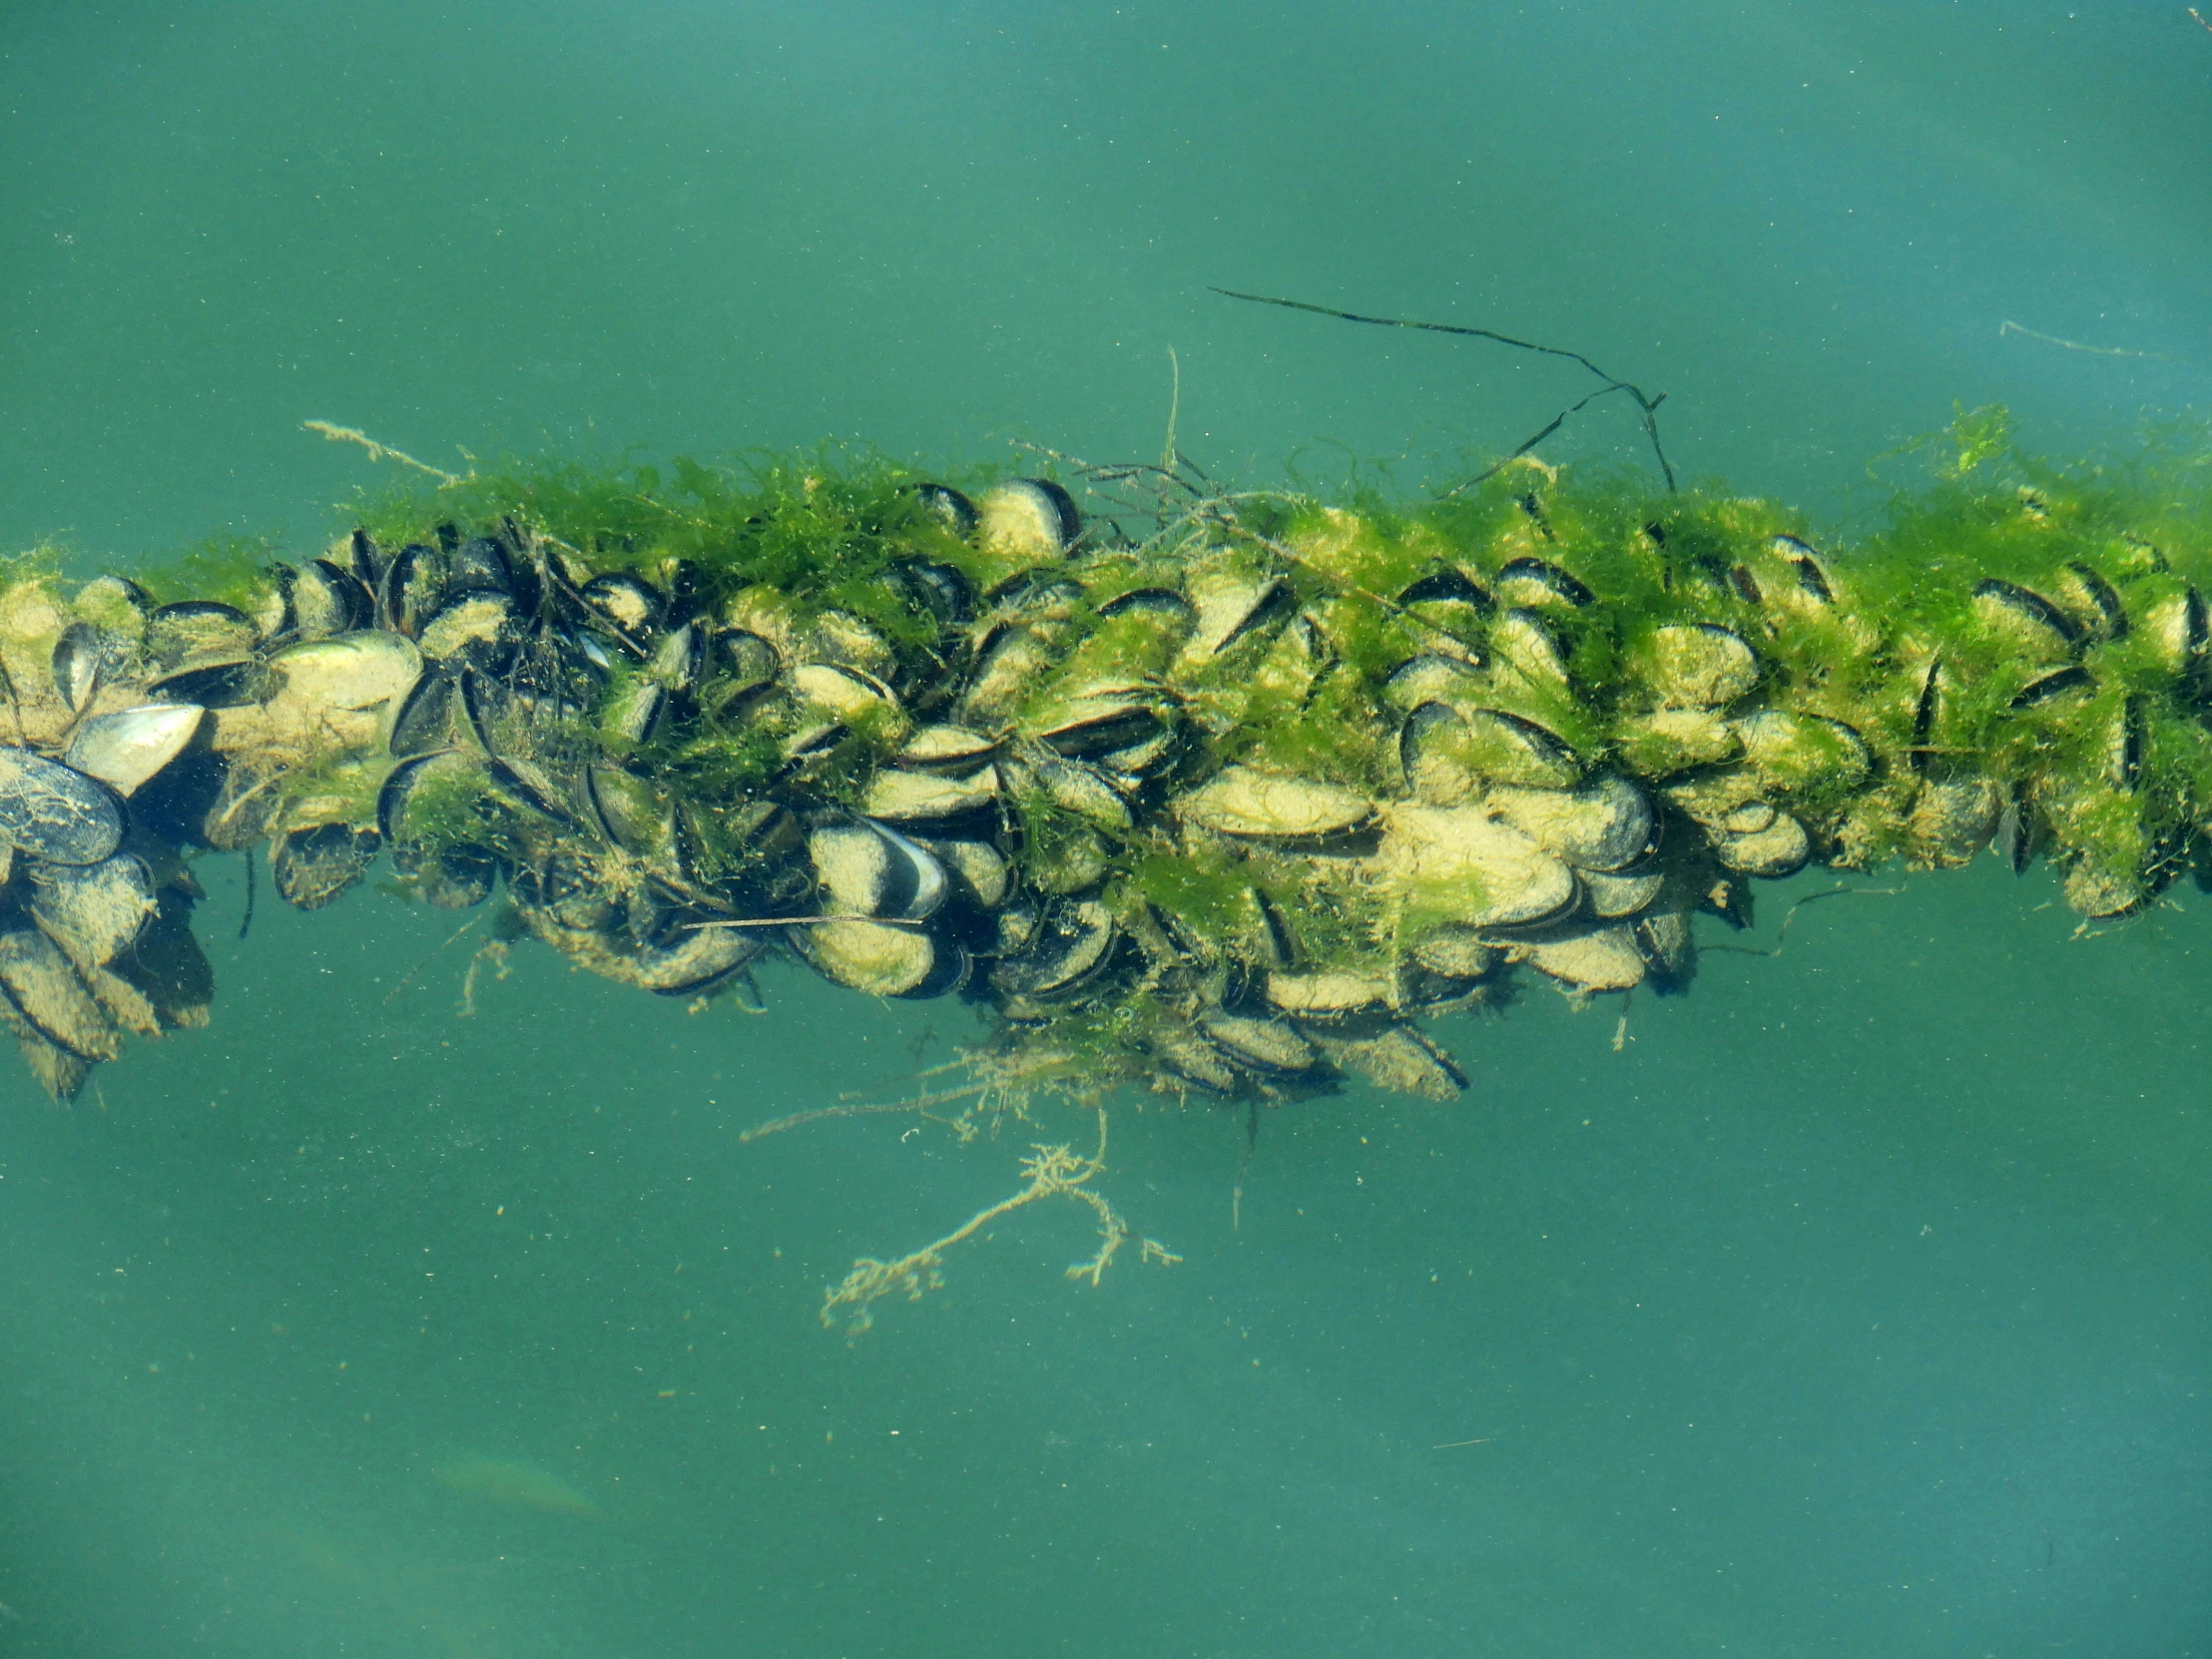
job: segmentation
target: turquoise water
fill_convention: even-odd
[[[969,1145],[903,1118],[852,1118],[740,1144],[777,1114],[900,1094],[974,1029],[951,1004],[874,1006],[785,972],[761,1018],[637,997],[524,948],[458,1012],[472,936],[370,892],[315,916],[268,903],[242,942],[238,867],[211,860],[201,932],[221,976],[214,1028],[135,1048],[72,1112],[0,1083],[0,1656],[532,1655],[2193,1655],[2212,1649],[2212,1122],[2203,1081],[2212,935],[2198,894],[2080,937],[2046,870],[1878,878],[1799,912],[1777,957],[1712,952],[1690,997],[1574,1012],[1547,993],[1440,1030],[1473,1079],[1454,1108],[1354,1093],[1270,1114],[1238,1189],[1242,1122],[1203,1110],[1117,1108],[1105,1191],[1180,1263],[1121,1262],[1096,1291],[1062,1279],[1091,1236],[1075,1205],[1025,1209],[946,1258],[947,1287],[849,1344],[814,1314],[853,1256],[910,1250],[1015,1189],[1020,1135]],[[1092,457],[1157,453],[1179,357],[1181,443],[1221,477],[1340,476],[1352,455],[1415,488],[1521,439],[1584,389],[1571,368],[1495,348],[1233,305],[1209,283],[1483,326],[1572,347],[1656,391],[1675,464],[1855,525],[1881,498],[1869,461],[1979,401],[2009,402],[2030,444],[2068,453],[2212,393],[2212,39],[2177,6],[1684,4],[1661,6],[5,7],[0,56],[0,545],[61,536],[87,572],[233,528],[319,541],[371,464],[297,426],[337,420],[448,468],[472,454],[808,446],[827,436],[952,462],[1024,439]],[[1597,404],[1544,452],[1640,459],[1629,411]],[[1709,941],[1772,949],[1793,888],[1744,936]]]

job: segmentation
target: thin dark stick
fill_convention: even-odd
[[[1676,476],[1662,448],[1654,414],[1667,393],[1648,397],[1638,386],[1611,375],[1579,352],[1521,339],[1481,327],[1365,314],[1302,301],[1213,287],[1209,290],[1235,299],[1304,311],[1354,322],[1481,338],[1505,345],[1573,361],[1607,383],[1601,390],[1578,402],[1517,448],[1499,467],[1526,453],[1597,396],[1616,390],[1626,391],[1638,405],[1641,419],[1670,493],[1677,491]],[[1494,474],[1499,468],[1494,466],[1478,478],[1445,493],[1452,494]]]
[[[249,845],[246,855],[246,891],[244,912],[238,938],[243,942],[248,936],[255,913],[258,886],[256,875],[258,863],[254,848]]]

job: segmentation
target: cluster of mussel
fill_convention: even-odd
[[[0,756],[0,1012],[44,1085],[68,1097],[122,1037],[204,1021],[212,984],[188,928],[196,853],[266,846],[274,885],[295,906],[328,905],[388,854],[398,886],[431,905],[468,907],[503,891],[518,925],[593,972],[665,995],[705,996],[742,982],[765,952],[789,951],[833,982],[878,997],[958,995],[988,1007],[1016,1059],[1089,1088],[1132,1079],[1180,1093],[1271,1098],[1329,1088],[1345,1076],[1445,1099],[1465,1080],[1416,1019],[1499,997],[1521,964],[1577,996],[1691,978],[1694,911],[1742,919],[1747,877],[1786,877],[1809,862],[1959,864],[1993,839],[2019,863],[2046,842],[2066,861],[2068,899],[2091,916],[2134,907],[2185,864],[2212,765],[2197,708],[2209,641],[2204,601],[2147,542],[2056,528],[2037,569],[1878,600],[1757,502],[1696,503],[1674,523],[1554,524],[1546,473],[1528,468],[1487,514],[1389,520],[1278,497],[1255,509],[1212,503],[1140,543],[1084,519],[1060,485],[1016,478],[972,499],[942,484],[911,487],[906,514],[861,527],[866,604],[828,584],[761,581],[738,528],[722,554],[592,556],[568,527],[513,517],[389,548],[358,530],[317,559],[273,569],[245,603],[155,603],[130,581],[18,577],[0,591],[0,653],[14,734]]]

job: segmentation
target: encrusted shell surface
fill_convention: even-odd
[[[94,864],[114,853],[122,838],[123,820],[115,795],[105,786],[64,765],[19,748],[0,746],[0,837],[26,853],[53,863]]]
[[[1641,982],[1645,974],[1645,961],[1627,924],[1610,923],[1601,925],[1565,927],[1513,941],[1508,953],[1567,985],[1585,991],[1626,990]]]
[[[130,853],[120,853],[93,865],[33,864],[28,872],[31,889],[29,908],[34,921],[65,953],[80,973],[88,976],[109,963],[131,945],[157,910],[151,874],[142,859]]]
[[[1583,868],[1603,871],[1623,868],[1650,850],[1656,824],[1649,799],[1638,785],[1615,774],[1606,774],[1570,791],[1497,787],[1484,798],[1485,808],[1567,862]]]
[[[1778,814],[1761,830],[1740,834],[1723,830],[1714,835],[1715,852],[1724,866],[1739,873],[1772,878],[1791,875],[1804,866],[1810,856],[1810,837],[1804,825],[1794,817]]]
[[[1332,1065],[1359,1076],[1383,1089],[1441,1103],[1453,1102],[1466,1086],[1467,1078],[1448,1054],[1421,1033],[1406,1026],[1394,1024],[1371,1035],[1343,1036],[1317,1033],[1315,1039]]]
[[[1175,811],[1185,822],[1224,833],[1253,838],[1315,838],[1354,830],[1371,820],[1375,808],[1362,794],[1337,785],[1264,773],[1242,766],[1231,766],[1177,802]]]
[[[1525,833],[1499,822],[1479,808],[1435,808],[1406,805],[1389,808],[1376,864],[1388,877],[1418,890],[1425,907],[1457,906],[1455,919],[1472,926],[1502,926],[1534,922],[1559,913],[1574,901],[1578,888],[1571,868]]]
[[[1711,624],[1675,624],[1657,628],[1651,638],[1645,672],[1655,692],[1664,703],[1687,708],[1720,708],[1743,697],[1759,682],[1759,659],[1748,643],[1731,629]]]
[[[998,795],[997,769],[988,765],[966,774],[912,772],[894,769],[881,770],[871,779],[862,797],[861,810],[871,818],[898,824],[943,823],[971,816],[989,807]]]

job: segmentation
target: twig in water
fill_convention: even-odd
[[[2193,5],[2187,8],[2190,16],[2209,32],[2212,32],[2212,22],[2208,22],[2205,18]]]
[[[245,895],[244,911],[238,937],[242,942],[248,937],[255,914],[258,885],[256,875],[258,861],[254,849],[251,845],[246,850]]]
[[[904,1101],[843,1104],[801,1111],[747,1128],[739,1133],[737,1141],[744,1143],[819,1121],[859,1116],[916,1113],[928,1118],[928,1107],[982,1097],[988,1090],[989,1084],[979,1082],[955,1089],[926,1092]],[[959,1122],[951,1121],[949,1125],[959,1131]]]
[[[438,954],[481,923],[484,918],[480,915],[465,923],[421,959],[392,989],[383,1000],[387,1004],[396,998]]]
[[[2171,362],[2177,360],[2168,354],[2128,348],[2106,347],[2087,344],[2058,337],[2016,323],[2007,319],[2000,324],[1999,336],[2015,333],[2043,342],[2071,350],[2107,356],[2158,360]]]
[[[304,429],[316,432],[329,440],[355,443],[366,449],[372,461],[388,458],[438,479],[444,487],[454,487],[465,481],[463,477],[432,466],[390,446],[379,443],[358,429],[311,418],[301,423]]]
[[[1371,315],[1308,302],[1214,287],[1210,290],[1235,299],[1306,311],[1353,322],[1482,338],[1511,347],[1568,359],[1607,383],[1553,418],[1549,423],[1484,472],[1444,493],[1448,496],[1481,483],[1527,453],[1595,399],[1615,391],[1625,391],[1638,406],[1641,420],[1670,493],[1677,491],[1676,476],[1662,448],[1656,422],[1656,410],[1668,394],[1647,395],[1636,385],[1609,374],[1581,353],[1513,337],[1481,327]]]
[[[1801,896],[1791,904],[1777,932],[1775,945],[1771,948],[1723,944],[1709,944],[1701,947],[1703,951],[1747,954],[1769,958],[1778,957],[1782,952],[1789,929],[1799,910],[1807,904],[1831,897],[1850,894],[1877,896],[1898,896],[1906,890],[1903,885],[1886,888],[1862,887],[1841,884],[1834,887]]]

